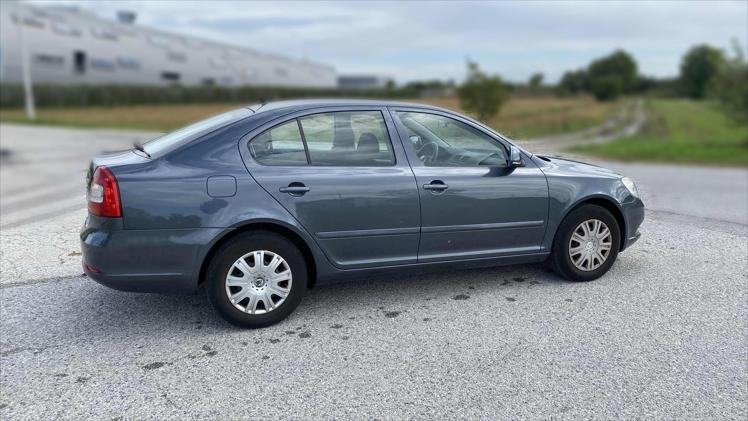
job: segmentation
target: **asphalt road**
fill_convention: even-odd
[[[623,253],[608,275],[592,283],[566,283],[538,265],[440,273],[413,277],[372,280],[318,288],[310,292],[292,317],[277,326],[255,331],[234,329],[215,317],[203,295],[172,296],[131,294],[106,289],[81,276],[76,234],[85,210],[20,223],[0,231],[0,418],[126,419],[241,418],[484,418],[583,419],[640,418],[675,419],[747,419],[748,407],[748,229],[745,221],[748,171],[697,168],[613,164],[634,172],[650,208],[639,243]]]

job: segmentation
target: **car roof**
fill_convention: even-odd
[[[247,107],[256,113],[271,111],[284,110],[289,112],[302,111],[315,108],[324,107],[366,106],[379,107],[407,107],[452,112],[451,110],[424,104],[404,102],[400,101],[360,99],[315,99],[287,100],[275,101],[262,104],[254,104]]]

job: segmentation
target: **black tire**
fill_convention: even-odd
[[[235,325],[246,328],[259,328],[269,326],[279,322],[291,314],[301,301],[307,289],[308,275],[305,259],[300,251],[291,241],[280,235],[265,231],[251,231],[234,237],[220,247],[213,257],[206,273],[206,293],[213,308],[226,320]],[[266,250],[281,256],[286,262],[291,272],[292,280],[289,293],[277,307],[264,314],[250,314],[235,307],[227,295],[226,286],[226,278],[233,264],[241,257],[255,250]]]
[[[555,236],[550,261],[552,267],[556,273],[571,281],[579,282],[590,281],[598,278],[605,274],[615,262],[620,248],[620,228],[616,219],[607,209],[596,205],[582,205],[569,213],[564,219],[560,225]],[[612,241],[611,248],[602,265],[593,270],[587,271],[581,270],[574,265],[569,254],[570,241],[574,231],[583,221],[595,219],[605,222],[611,233]]]

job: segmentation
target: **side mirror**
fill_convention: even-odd
[[[509,161],[510,166],[515,167],[520,167],[524,166],[521,153],[519,149],[515,146],[511,146],[510,153],[510,163]]]

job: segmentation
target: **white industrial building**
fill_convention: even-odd
[[[144,27],[135,23],[135,14],[121,11],[116,19],[104,19],[91,12],[69,7],[43,7],[4,1],[0,8],[0,83],[22,83],[22,44],[26,44],[33,83],[66,84],[198,85],[239,86],[243,85],[331,88],[338,86],[335,68],[305,60],[294,59],[257,51],[252,49]]]

